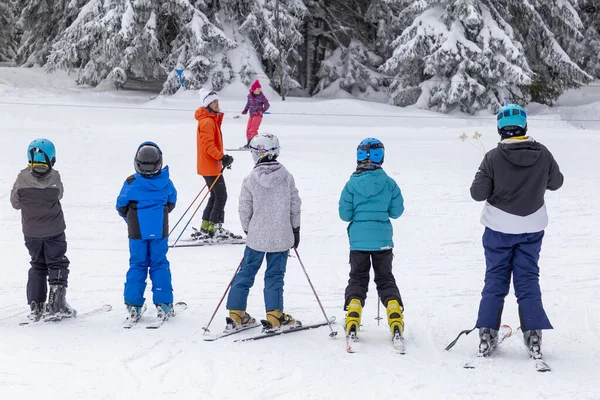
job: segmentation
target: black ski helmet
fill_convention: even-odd
[[[139,146],[134,159],[134,164],[136,172],[145,177],[152,177],[160,174],[163,162],[162,152],[158,146],[158,145],[152,142],[144,142]]]

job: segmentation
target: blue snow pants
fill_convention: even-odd
[[[544,231],[524,234],[505,234],[486,228],[482,239],[486,261],[485,283],[482,294],[476,327],[481,328],[489,328],[499,330],[505,297],[508,293],[512,274],[514,279],[513,285],[518,304],[521,327],[522,331],[542,329],[553,329],[542,305],[541,292],[539,284],[539,268],[538,263]]]
[[[253,286],[256,275],[266,255],[267,265],[264,278],[264,299],[266,311],[278,310],[283,311],[283,295],[284,279],[289,251],[270,253],[256,251],[246,246],[243,260],[240,269],[234,278],[231,287],[228,297],[226,307],[230,310],[239,310],[246,311],[249,289]]]
[[[145,302],[144,293],[146,286],[146,280],[149,272],[150,278],[152,282],[153,304],[168,303],[172,303],[173,299],[171,275],[169,262],[166,257],[168,249],[168,238],[162,239],[129,239],[130,257],[130,266],[126,275],[126,279],[124,293],[125,304],[130,305],[142,306]]]

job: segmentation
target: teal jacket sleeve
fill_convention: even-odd
[[[389,213],[390,218],[396,219],[402,215],[404,211],[404,201],[399,187],[392,179],[392,196],[390,204]]]
[[[353,218],[353,207],[354,209],[353,200],[353,195],[349,188],[348,189],[348,184],[346,184],[341,194],[338,207],[339,215],[342,220],[347,222],[351,222]]]

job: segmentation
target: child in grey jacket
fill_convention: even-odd
[[[262,134],[253,138],[250,143],[250,150],[256,165],[252,171],[243,181],[239,202],[239,214],[242,226],[247,235],[246,249],[239,271],[233,279],[227,302],[229,313],[226,329],[237,329],[254,325],[256,321],[246,311],[249,289],[253,286],[255,277],[265,257],[267,261],[265,276],[264,296],[266,312],[266,320],[263,324],[267,330],[293,327],[301,324],[290,315],[283,313],[283,291],[285,271],[290,248],[297,248],[300,240],[300,223],[301,201],[292,174],[281,164],[277,160],[279,153],[279,141],[274,135]]]
[[[36,139],[28,146],[28,167],[20,171],[12,189],[10,199],[13,208],[21,211],[22,229],[26,246],[31,257],[27,286],[27,299],[31,312],[27,317],[33,321],[39,321],[45,313],[45,319],[55,320],[73,316],[77,313],[67,303],[65,298],[69,272],[69,261],[65,254],[67,249],[65,233],[66,226],[60,201],[63,195],[63,186],[59,172],[53,169],[56,159],[55,145],[49,139]],[[46,280],[51,287],[47,305],[46,298],[48,290]]]

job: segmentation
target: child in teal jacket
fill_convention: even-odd
[[[339,202],[339,214],[341,219],[350,223],[347,229],[350,243],[350,278],[345,292],[346,330],[348,335],[356,335],[367,293],[369,282],[369,274],[372,261],[375,277],[375,281],[380,298],[387,311],[388,322],[392,333],[402,335],[404,326],[403,317],[403,305],[398,287],[392,272],[393,248],[393,229],[389,218],[399,218],[404,210],[404,202],[400,189],[394,180],[386,174],[382,167],[384,159],[384,146],[377,138],[366,138],[357,147],[357,169],[352,175],[343,190]]]

